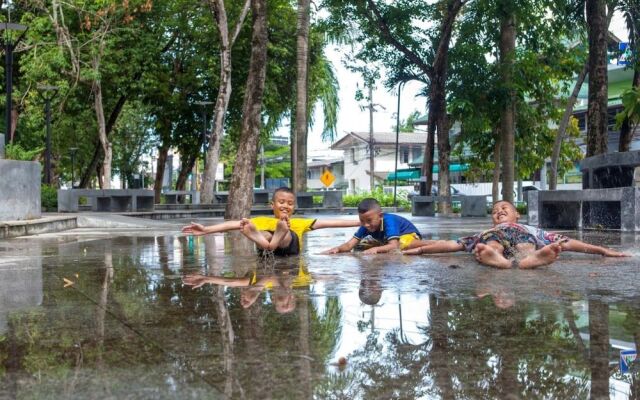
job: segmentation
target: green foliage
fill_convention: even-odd
[[[621,98],[624,109],[616,115],[616,129],[620,129],[621,125],[626,118],[632,127],[631,132],[635,130],[632,128],[640,124],[640,87],[635,87],[622,93]]]
[[[49,211],[53,211],[57,210],[57,188],[51,185],[42,184],[41,189],[41,207]]]
[[[33,161],[37,159],[44,150],[44,147],[40,147],[32,150],[27,150],[19,144],[7,144],[5,148],[5,156],[7,159],[23,161]]]
[[[393,207],[394,205],[393,193],[385,193],[382,187],[378,186],[374,190],[373,192],[366,191],[360,192],[354,195],[347,195],[343,196],[343,204],[347,207],[356,207],[364,198],[374,198],[384,207]],[[407,197],[407,191],[398,191],[396,196],[398,207],[406,209],[410,207],[411,204]]]

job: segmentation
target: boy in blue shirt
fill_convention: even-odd
[[[350,251],[356,246],[364,242],[371,247],[364,251],[364,254],[369,254],[384,253],[399,249],[404,250],[410,249],[416,246],[420,242],[421,236],[416,227],[408,220],[400,216],[382,212],[382,208],[376,199],[372,198],[366,198],[361,201],[358,206],[359,217],[361,226],[351,239],[343,244],[325,251],[324,254],[333,254]]]

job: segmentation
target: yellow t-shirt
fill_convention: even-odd
[[[313,229],[313,225],[316,221],[316,219],[299,218],[292,218],[289,220],[290,224],[290,230],[296,233],[301,244],[302,242],[302,235],[307,232]],[[257,229],[261,231],[275,232],[278,219],[274,217],[262,216],[257,217],[251,218],[251,222],[253,222]]]

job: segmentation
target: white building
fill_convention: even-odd
[[[349,132],[330,147],[334,150],[342,150],[344,154],[344,177],[349,193],[354,193],[358,191],[370,191],[370,177],[372,172],[370,169],[369,132]],[[381,183],[395,170],[396,154],[396,133],[379,132],[373,134],[374,162],[373,174],[376,185]],[[400,133],[398,139],[398,170],[410,168],[409,164],[415,159],[421,158],[426,141],[426,133],[422,132]]]

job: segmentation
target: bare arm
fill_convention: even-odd
[[[561,243],[562,251],[568,251],[581,252],[585,253],[598,254],[609,257],[627,257],[631,255],[600,246],[596,245],[592,245],[575,239],[569,239],[568,241]]]
[[[342,220],[334,219],[332,220],[316,220],[311,229],[335,228],[344,227],[355,227],[360,226],[360,220]]]
[[[208,276],[197,274],[192,274],[183,276],[183,283],[188,286],[193,286],[193,290],[200,287],[207,283],[212,284],[223,285],[231,287],[244,287],[249,286],[249,278],[229,278],[214,276]]]
[[[241,221],[237,220],[231,220],[217,224],[208,226],[204,226],[193,222],[190,224],[182,228],[182,232],[189,235],[193,235],[197,236],[220,232],[224,232],[232,230],[236,230],[240,229]]]
[[[359,242],[358,238],[353,237],[348,241],[346,242],[341,245],[322,252],[322,254],[335,254],[343,252],[348,252],[352,250]]]
[[[426,241],[426,243],[418,247],[407,250],[402,253],[410,255],[426,254],[445,253],[461,251],[464,251],[464,245],[453,240],[436,240],[432,241]]]
[[[370,248],[362,252],[365,254],[370,254],[385,253],[398,249],[400,245],[398,240],[396,239],[392,239],[386,244],[382,246],[378,246]]]

